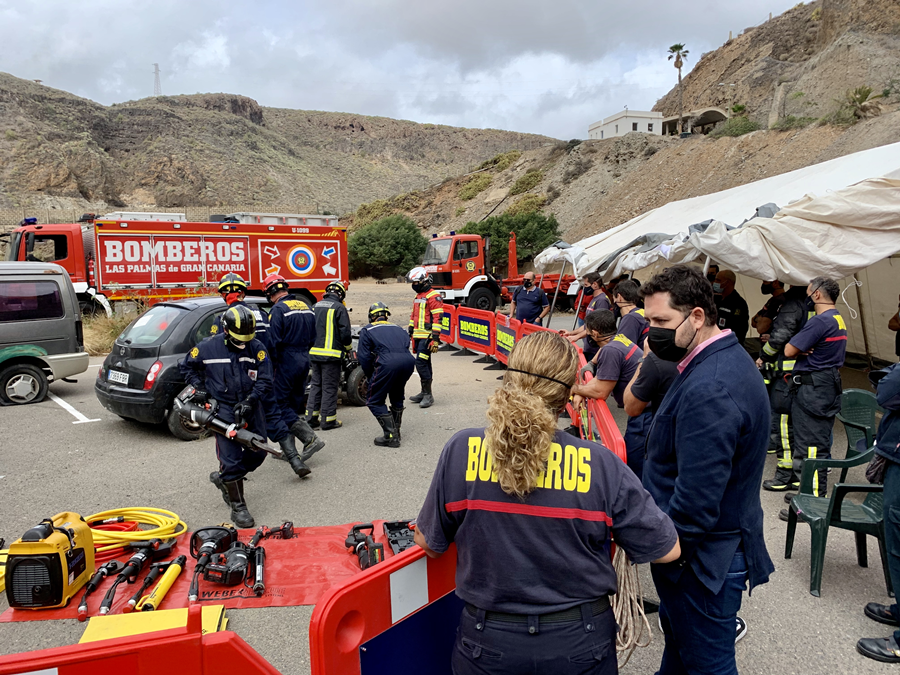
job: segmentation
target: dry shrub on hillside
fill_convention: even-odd
[[[472,199],[488,187],[492,181],[492,176],[487,173],[481,173],[471,177],[469,181],[459,190],[458,196],[462,201],[467,201]]]

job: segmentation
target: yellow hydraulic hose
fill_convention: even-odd
[[[127,508],[107,510],[87,517],[86,521],[91,524],[100,521],[114,521],[120,519],[124,521],[134,521],[144,525],[150,525],[150,528],[131,531],[111,531],[91,528],[96,552],[100,553],[121,547],[128,543],[138,541],[146,541],[154,539],[167,539],[183,535],[187,530],[187,526],[178,515],[170,511],[149,507],[127,507]]]

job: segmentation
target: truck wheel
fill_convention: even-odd
[[[17,405],[41,402],[47,395],[49,384],[47,377],[41,369],[31,364],[23,363],[10,366],[0,372],[0,402],[5,405]]]
[[[474,290],[468,297],[466,302],[466,306],[479,310],[493,312],[497,305],[497,298],[493,292],[486,288],[481,287]]]
[[[83,318],[94,318],[101,313],[105,315],[105,311],[100,304],[91,300],[83,300],[79,302],[79,307]]]
[[[352,371],[347,379],[346,390],[347,401],[354,406],[362,406],[366,405],[367,393],[367,379],[363,370],[360,366]]]
[[[174,407],[168,413],[166,419],[166,423],[169,430],[176,438],[186,441],[192,441],[201,439],[209,436],[209,431],[183,418]]]

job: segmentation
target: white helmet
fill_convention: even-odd
[[[426,269],[422,265],[414,268],[408,273],[407,277],[408,281],[412,283],[419,281],[424,281],[429,275]]]
[[[412,285],[413,290],[418,293],[426,292],[430,289],[433,283],[433,278],[424,267],[420,266],[414,268],[408,273],[407,278]]]

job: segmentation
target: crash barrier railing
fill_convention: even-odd
[[[455,306],[446,303],[443,308],[440,339],[443,343],[451,344],[455,342],[457,337],[456,330],[456,318],[457,310]]]
[[[311,675],[363,675],[392,672],[417,672],[439,675],[450,673],[450,657],[463,604],[455,594],[456,548],[452,546],[438,559],[427,558],[422,548],[415,546],[370,568],[328,592],[316,605],[309,625]]]
[[[202,635],[202,606],[195,605],[188,609],[188,618],[186,627],[138,635],[0,657],[0,675],[39,673],[58,675],[149,675],[167,670],[186,675],[219,675],[223,673],[238,673],[250,675],[278,675],[278,671],[236,634],[229,630]]]
[[[495,327],[496,315],[492,312],[479,310],[459,305],[456,310],[456,335],[458,344],[474,352],[488,356],[493,356],[495,352]]]

